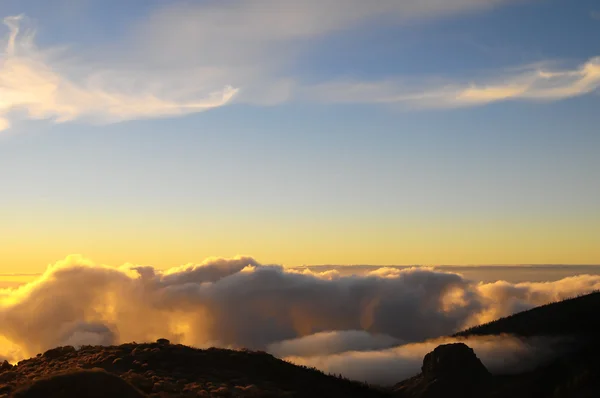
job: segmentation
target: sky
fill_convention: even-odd
[[[289,266],[309,264],[456,264],[600,264],[600,96],[600,7],[595,0],[390,0],[222,1],[0,0],[0,167],[0,273],[17,275],[44,272],[46,266],[71,254],[80,254],[103,265],[146,264],[162,269],[219,256],[251,255],[262,263]]]

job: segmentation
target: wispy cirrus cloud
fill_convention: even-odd
[[[381,1],[374,4],[353,0],[343,2],[336,0],[296,2],[288,1],[259,0],[248,2],[232,2],[210,6],[191,4],[167,7],[159,10],[135,29],[136,47],[149,48],[158,44],[168,52],[158,56],[162,59],[177,59],[194,64],[207,65],[224,71],[234,83],[244,89],[236,99],[241,102],[260,103],[266,92],[280,94],[270,101],[278,102],[297,100],[312,102],[374,104],[400,104],[410,108],[448,108],[478,106],[506,100],[556,101],[588,94],[600,87],[600,57],[593,57],[572,68],[556,69],[546,66],[556,62],[543,62],[530,66],[515,65],[511,70],[496,70],[492,75],[476,80],[444,79],[443,74],[434,81],[423,75],[419,83],[409,82],[400,75],[384,80],[328,80],[315,84],[305,84],[300,77],[286,75],[286,70],[314,38],[373,24],[405,24],[493,8],[511,0],[481,1],[476,0],[424,1]],[[246,67],[230,70],[231,63],[242,63]],[[189,37],[200,38],[192,42]]]
[[[594,57],[573,68],[560,70],[539,66],[522,68],[518,73],[501,70],[486,78],[465,80],[438,78],[434,82],[425,76],[420,78],[420,83],[408,82],[400,75],[383,80],[357,80],[328,77],[317,83],[307,83],[294,69],[294,62],[322,37],[377,25],[411,24],[449,16],[486,10],[516,0],[450,0],[442,2],[434,0],[408,1],[383,0],[373,4],[357,0],[308,0],[303,2],[266,0],[245,1],[231,0],[220,2],[172,2],[151,12],[141,20],[132,20],[122,40],[107,46],[101,58],[94,52],[80,51],[76,60],[68,51],[35,46],[33,30],[23,30],[26,20],[21,16],[4,18],[9,31],[0,51],[0,131],[8,129],[19,117],[64,122],[78,120],[105,123],[127,120],[185,115],[226,105],[234,102],[259,105],[272,105],[292,101],[399,105],[406,108],[446,108],[469,107],[510,100],[555,101],[588,94],[597,90],[600,85],[600,58]]]
[[[41,49],[34,44],[34,31],[23,32],[24,17],[20,16],[6,17],[3,22],[10,29],[0,52],[0,130],[7,130],[16,118],[49,119],[58,122],[81,120],[105,123],[133,119],[183,115],[217,107],[230,103],[235,96],[241,102],[269,105],[291,100],[301,82],[295,77],[287,75],[285,65],[299,54],[307,41],[376,20],[388,23],[415,21],[486,9],[511,0],[452,0],[441,2],[433,0],[407,1],[383,0],[371,5],[358,0],[309,0],[304,2],[267,0],[235,1],[214,3],[193,3],[173,2],[152,12],[147,19],[132,22],[127,35],[113,45],[106,58],[98,62],[90,61],[95,54],[77,54],[81,61],[75,62],[71,54],[51,48]]]
[[[167,47],[168,55],[180,59],[186,56],[204,58],[206,62],[222,61],[234,56],[248,58],[268,46],[279,43],[285,47],[289,40],[317,38],[338,31],[346,30],[375,21],[384,24],[416,23],[427,19],[445,17],[463,13],[490,9],[501,4],[515,2],[515,0],[448,0],[443,2],[436,0],[382,0],[372,3],[356,0],[308,0],[300,2],[291,0],[261,0],[243,1],[236,0],[211,3],[190,2],[173,3],[158,9],[134,28],[136,40],[154,42],[158,39],[160,48]],[[190,51],[191,49],[202,50],[201,55]]]
[[[34,45],[34,31],[22,31],[23,15],[4,18],[4,24],[10,29],[0,54],[0,131],[10,127],[13,115],[19,112],[24,112],[26,117],[34,119],[51,119],[57,122],[62,122],[83,119],[99,122],[111,122],[131,119],[181,115],[205,110],[224,105],[233,98],[237,90],[229,86],[208,89],[202,86],[190,93],[187,85],[177,85],[167,79],[160,81],[148,74],[136,74],[135,70],[108,71],[98,70],[92,65],[83,65],[83,78],[77,79],[72,70],[81,65],[67,65],[59,57],[63,55],[51,49],[43,51]]]
[[[325,102],[336,103],[371,103],[403,105],[414,108],[449,108],[474,106],[509,100],[554,101],[585,95],[600,89],[600,57],[594,57],[576,68],[559,70],[546,69],[539,66],[525,68],[517,74],[508,75],[502,78],[494,78],[484,79],[480,82],[439,82],[435,85],[424,83],[419,86],[395,80],[369,82],[359,81],[346,81],[330,82],[306,88],[305,96]]]
[[[237,102],[257,104],[274,104],[298,99],[304,85],[302,78],[290,72],[297,60],[303,56],[308,48],[317,44],[320,38],[353,30],[370,29],[375,24],[384,26],[414,24],[461,14],[489,10],[501,4],[511,3],[516,0],[449,0],[442,2],[435,0],[383,0],[375,2],[365,2],[361,0],[309,0],[300,2],[289,0],[267,0],[235,1],[213,3],[174,3],[157,10],[146,19],[134,25],[128,46],[136,49],[138,56],[155,65],[171,64],[174,60],[183,65],[208,68],[221,71],[219,79],[241,89],[236,98]]]

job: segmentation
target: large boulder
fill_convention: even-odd
[[[474,381],[487,380],[491,375],[476,355],[473,349],[462,343],[454,343],[439,346],[425,356],[423,361],[422,370],[423,376],[429,379],[448,378]]]
[[[492,376],[479,359],[471,348],[462,343],[453,343],[439,346],[424,357],[421,374],[397,384],[394,388],[395,394],[400,397],[413,398],[431,398],[446,397],[479,398],[486,396],[490,387]]]

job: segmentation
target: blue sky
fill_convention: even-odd
[[[138,246],[128,247],[122,241],[140,235],[150,247],[165,242],[162,255],[171,262],[197,261],[207,255],[262,254],[265,262],[304,263],[502,263],[506,262],[599,263],[600,181],[600,97],[600,23],[596,1],[510,1],[450,0],[441,6],[434,1],[382,1],[376,5],[356,0],[307,1],[303,3],[263,1],[128,1],[13,1],[0,3],[0,17],[8,16],[0,68],[0,214],[0,238],[29,242],[27,247],[42,254],[29,258],[11,243],[0,247],[6,263],[34,269],[69,253],[84,253],[114,262],[151,261]],[[470,247],[486,237],[486,249]],[[561,244],[563,248],[542,253],[542,248]]]

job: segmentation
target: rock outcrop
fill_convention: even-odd
[[[444,378],[461,379],[471,381],[475,381],[488,379],[491,375],[476,355],[472,348],[463,343],[454,343],[439,346],[425,356],[423,361],[422,370],[423,376],[430,379]]]
[[[490,385],[492,376],[479,359],[471,348],[462,343],[453,343],[439,346],[425,356],[422,367],[422,373],[395,386],[394,390],[397,395],[403,397],[409,397],[432,398],[453,396],[467,398],[485,395]]]

